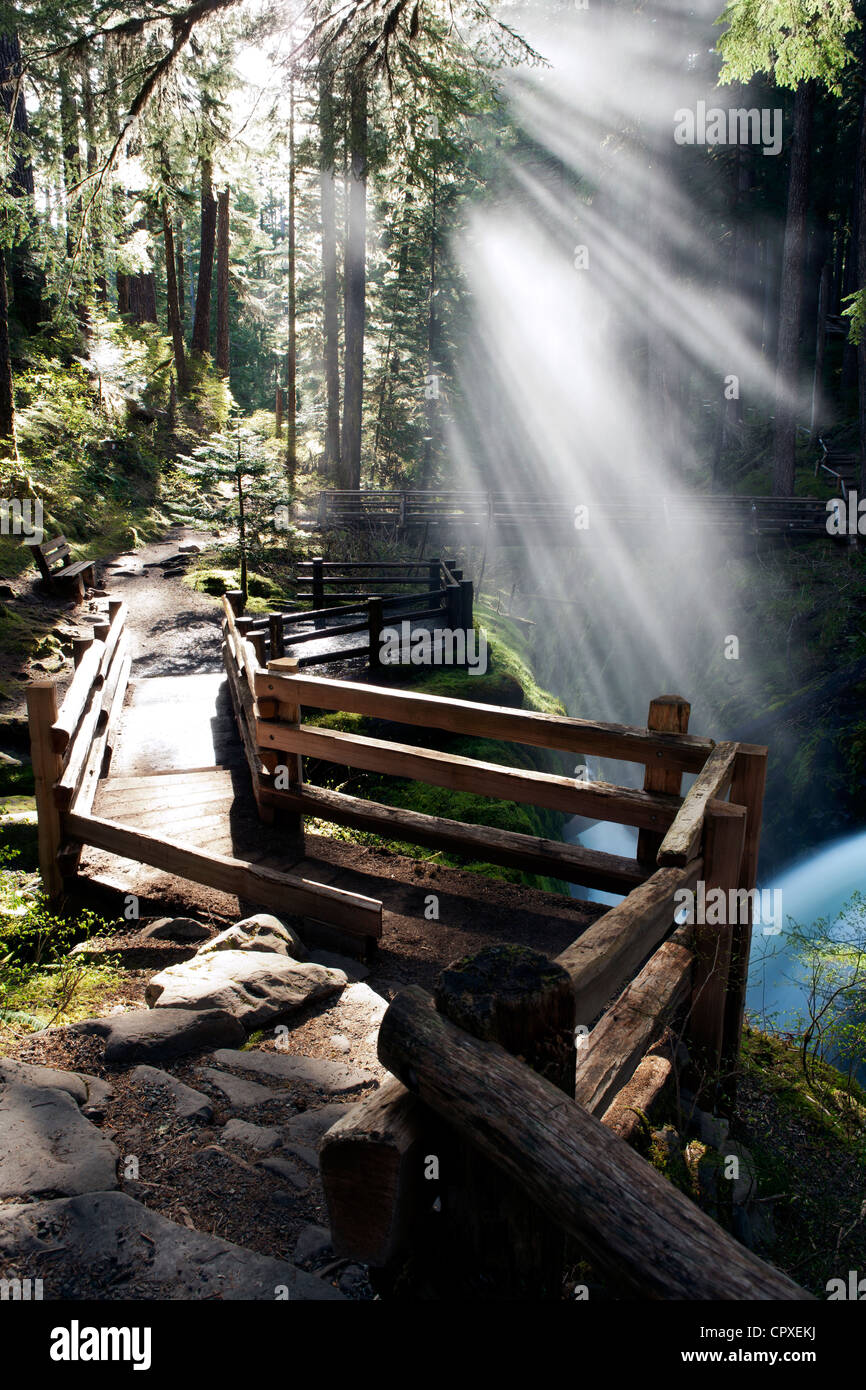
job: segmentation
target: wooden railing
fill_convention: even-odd
[[[318,495],[317,522],[320,527],[366,525],[397,529],[447,525],[479,531],[489,527],[512,532],[530,524],[545,525],[557,536],[570,534],[583,544],[612,528],[654,529],[712,526],[715,530],[792,536],[826,535],[826,503],[820,499],[687,493],[615,498],[519,496],[496,491],[440,490],[325,490]],[[577,505],[589,507],[589,525],[575,531],[574,512]]]
[[[312,608],[245,618],[244,635],[254,644],[260,663],[288,655],[296,656],[300,667],[323,663],[322,651],[305,651],[306,645],[356,634],[364,639],[356,645],[335,649],[334,656],[340,659],[366,658],[374,672],[382,669],[379,653],[384,627],[438,618],[446,629],[471,631],[473,624],[473,584],[453,562],[435,559],[418,562],[352,563],[327,562],[317,557],[298,566],[299,584],[310,586],[297,594],[298,600],[311,601]],[[378,587],[394,590],[402,587],[410,592],[369,593]],[[335,625],[334,617],[347,620]],[[363,592],[346,592],[347,588]]]
[[[98,786],[109,765],[130,676],[131,658],[126,626],[127,604],[109,599],[107,620],[95,624],[92,636],[74,641],[75,674],[58,708],[56,686],[45,682],[28,687],[27,698],[38,820],[39,862],[43,888],[50,901],[60,903],[76,876],[85,844],[165,871],[267,908],[313,917],[343,930],[376,937],[381,933],[382,904],[379,900],[327,886],[241,859],[207,851],[92,813]]]

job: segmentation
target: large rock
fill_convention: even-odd
[[[280,1132],[276,1128],[260,1126],[238,1118],[233,1118],[228,1121],[221,1134],[224,1140],[238,1142],[261,1151],[266,1151],[277,1147],[280,1142]]]
[[[294,931],[274,915],[259,913],[229,927],[200,948],[199,955],[226,949],[271,952],[302,961],[307,959],[307,951],[304,944]]]
[[[140,1301],[235,1300],[339,1301],[343,1297],[332,1285],[287,1263],[175,1223],[150,1210],[122,1192],[99,1192],[84,1196],[0,1209],[0,1267],[11,1265],[13,1261],[45,1280],[45,1297],[63,1300],[105,1298]],[[60,1247],[64,1252],[61,1258],[50,1254]],[[106,1289],[106,1272],[111,1286]]]
[[[243,1027],[231,1013],[221,1009],[186,1010],[179,1008],[157,1010],[143,1009],[73,1025],[78,1030],[106,1037],[105,1061],[120,1064],[168,1060],[191,1053],[205,1051],[223,1045],[242,1042],[246,1036]]]
[[[245,1108],[259,1105],[275,1099],[275,1092],[269,1088],[211,1067],[204,1067],[199,1070],[200,1077],[220,1092],[232,1107]]]
[[[49,1088],[63,1091],[70,1095],[80,1107],[88,1102],[88,1088],[85,1080],[76,1074],[39,1065],[30,1064],[10,1058],[0,1058],[0,1082],[15,1083],[32,1087]]]
[[[118,1149],[80,1113],[75,1100],[67,1091],[12,1082],[0,1087],[0,1197],[55,1195],[70,1195],[111,1189],[117,1186],[116,1166],[119,1155]]]
[[[210,929],[194,919],[183,917],[177,918],[160,918],[142,928],[140,935],[144,938],[185,942],[205,941],[211,936]]]
[[[289,1082],[301,1082],[334,1093],[350,1090],[372,1081],[369,1074],[341,1063],[328,1060],[260,1050],[240,1051],[220,1049],[214,1053],[214,1060],[221,1065],[232,1067]]]
[[[152,978],[146,989],[146,1000],[157,1008],[222,1009],[241,1021],[248,1030],[257,1029],[315,1000],[326,997],[342,989],[348,983],[343,973],[268,952],[230,949],[198,954],[192,961],[172,966]]]
[[[213,1118],[213,1107],[207,1097],[187,1085],[169,1073],[147,1065],[139,1065],[131,1073],[129,1079],[131,1086],[147,1101],[155,1101],[157,1106],[170,1103],[179,1119],[207,1122]]]

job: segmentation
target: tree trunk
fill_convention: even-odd
[[[26,149],[21,143],[29,138],[29,125],[21,73],[22,63],[18,35],[0,33],[0,97],[7,127],[12,124],[12,164],[7,177],[7,186],[13,197],[34,198],[34,176]],[[25,333],[35,335],[44,316],[43,303],[45,276],[25,243],[19,243],[7,249],[8,286],[11,290],[15,315]]]
[[[185,265],[184,254],[184,228],[182,218],[178,217],[174,236],[176,271],[176,281],[178,292],[178,300],[179,318],[182,325],[187,317]]]
[[[822,267],[819,283],[816,323],[816,343],[813,379],[810,425],[810,440],[814,443],[822,426],[824,411],[824,370],[828,305],[831,283],[831,265],[829,259]]]
[[[286,471],[289,488],[294,490],[297,464],[297,349],[296,326],[296,164],[294,92],[294,76],[290,81],[289,150],[288,278],[288,332],[287,355],[286,428]]]
[[[797,402],[799,383],[799,352],[807,214],[809,198],[811,141],[815,94],[814,81],[800,83],[796,92],[794,108],[794,125],[790,159],[786,223],[782,265],[776,381],[775,434],[773,493],[777,496],[792,496],[794,489]]]
[[[859,120],[856,174],[857,222],[857,287],[861,293],[866,293],[866,41],[864,41],[861,75],[863,83]],[[860,463],[860,497],[866,496],[866,332],[861,336],[857,349],[858,410]]]
[[[322,237],[324,372],[326,391],[325,452],[324,460],[326,476],[336,478],[339,469],[340,451],[339,332],[335,187],[335,139],[332,76],[329,70],[322,70],[319,81],[320,143],[320,186]]]
[[[162,212],[166,269],[167,315],[168,330],[172,339],[178,392],[182,395],[187,391],[187,373],[185,347],[182,327],[176,266],[176,255],[172,222],[167,197],[162,198]]]
[[[218,203],[217,272],[217,346],[216,365],[221,374],[228,377],[230,370],[229,297],[229,213],[230,191],[227,187],[219,194]]]
[[[422,467],[422,488],[429,488],[432,481],[439,423],[439,368],[438,359],[437,280],[436,244],[437,234],[438,162],[438,140],[434,145],[433,159],[429,269],[428,337],[427,350],[427,379],[425,383],[425,409],[427,426]]]
[[[13,385],[8,322],[9,324],[5,253],[0,246],[0,452],[8,453],[15,451],[15,423]]]
[[[210,353],[210,319],[217,208],[212,189],[212,161],[208,158],[202,161],[201,178],[201,228],[199,269],[192,339],[192,352],[200,357]]]
[[[108,283],[106,274],[105,233],[101,205],[98,201],[91,206],[88,218],[88,260],[91,267],[98,300],[104,307],[108,305]],[[87,153],[86,158],[87,175],[91,178],[95,175],[98,157],[95,125],[94,97],[89,66],[85,60],[82,65],[82,109]]]
[[[367,180],[367,90],[365,73],[356,71],[351,80],[349,95],[349,145],[351,162],[349,184],[349,225],[344,264],[345,297],[344,395],[340,471],[341,486],[356,490],[360,485],[361,461],[364,342],[366,299],[366,202]]]

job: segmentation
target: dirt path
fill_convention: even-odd
[[[165,577],[161,565],[179,552],[179,545],[195,544],[203,548],[214,542],[211,535],[179,527],[165,540],[148,545],[136,552],[119,556],[105,565],[103,586],[111,595],[125,600],[130,608],[126,627],[131,639],[133,662],[131,677],[132,681],[157,676],[182,675],[218,670],[220,666],[219,603],[213,598],[190,589],[178,575]]]

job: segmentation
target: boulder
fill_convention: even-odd
[[[74,1073],[55,1069],[45,1066],[30,1064],[10,1058],[0,1058],[0,1082],[15,1083],[32,1087],[57,1089],[68,1093],[80,1107],[88,1102],[88,1089],[85,1079]]]
[[[233,1015],[250,1031],[258,1029],[307,1004],[341,990],[347,983],[344,973],[264,951],[226,949],[196,955],[193,960],[172,966],[152,978],[146,989],[147,1002],[157,1009],[221,1009]]]
[[[118,1149],[80,1113],[77,1103],[67,1091],[43,1086],[9,1082],[0,1087],[0,1197],[36,1197],[47,1194],[73,1195],[116,1188]]]
[[[370,1074],[343,1064],[325,1059],[306,1057],[255,1049],[248,1051],[237,1051],[226,1049],[220,1049],[214,1053],[214,1060],[221,1065],[253,1072],[257,1074],[288,1082],[301,1082],[332,1093],[340,1093],[370,1082]]]
[[[340,1301],[343,1297],[329,1282],[297,1269],[293,1264],[254,1252],[211,1235],[176,1224],[121,1192],[99,1192],[69,1199],[13,1206],[0,1210],[0,1268],[18,1262],[39,1277],[43,1275],[42,1252],[61,1248],[65,1254],[45,1260],[45,1289],[50,1298],[68,1300],[105,1298],[104,1271],[110,1271],[110,1298],[137,1301],[236,1300]]]
[[[242,1143],[256,1149],[264,1151],[275,1148],[280,1144],[280,1132],[275,1128],[259,1126],[241,1119],[230,1119],[222,1131],[222,1138],[226,1141],[233,1141]]]
[[[318,1225],[311,1224],[304,1227],[299,1234],[293,1250],[293,1260],[300,1264],[307,1264],[312,1263],[329,1253],[332,1248],[330,1230]]]
[[[166,939],[172,941],[188,942],[205,941],[212,935],[210,929],[193,919],[185,917],[161,918],[143,927],[139,935],[144,938]]]
[[[310,1185],[310,1181],[290,1159],[282,1155],[271,1155],[259,1160],[259,1167],[287,1182],[298,1191],[306,1191]]]
[[[245,1035],[243,1027],[231,1013],[221,1009],[186,1010],[179,1008],[157,1010],[143,1009],[97,1020],[87,1020],[84,1025],[73,1025],[80,1030],[106,1037],[104,1061],[121,1064],[168,1060],[194,1052],[206,1051],[225,1044],[243,1042]]]
[[[262,913],[246,919],[229,927],[200,948],[199,954],[228,949],[271,952],[301,961],[306,960],[307,952],[304,944],[294,931],[274,916]]]
[[[159,1107],[169,1102],[173,1107],[179,1119],[207,1122],[213,1118],[213,1107],[207,1097],[191,1088],[171,1074],[148,1065],[138,1065],[129,1076],[130,1085],[145,1099],[154,1099]]]
[[[243,1108],[255,1106],[275,1099],[275,1092],[266,1087],[211,1067],[204,1067],[198,1072],[202,1079],[222,1093],[232,1107]]]

